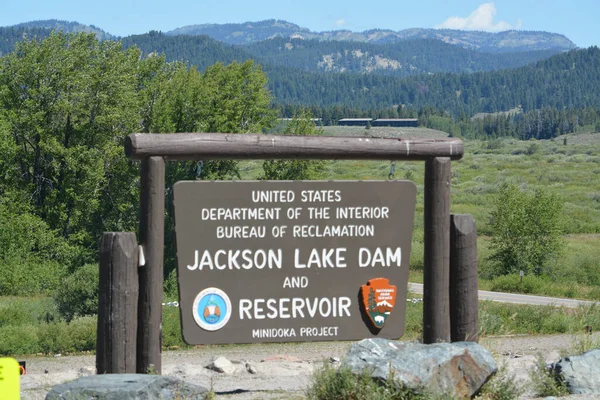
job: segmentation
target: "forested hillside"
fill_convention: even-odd
[[[104,40],[115,39],[116,37],[100,28],[93,25],[84,24],[74,21],[70,21],[51,19],[49,20],[40,20],[21,23],[13,26],[14,28],[37,29],[46,29],[60,31],[67,33],[93,33],[98,40]]]
[[[336,104],[361,109],[386,108],[397,104],[417,110],[428,106],[444,110],[456,115],[462,113],[473,115],[479,112],[491,112],[506,111],[520,105],[525,112],[546,106],[562,108],[581,108],[600,105],[600,50],[597,46],[587,49],[570,51],[532,65],[510,70],[474,73],[422,75],[400,79],[392,77],[358,74],[312,73],[299,71],[291,75],[288,69],[281,67],[269,68],[270,87],[277,101],[282,104],[294,104],[327,106]]]
[[[213,39],[206,36],[167,36],[160,32],[152,31],[146,34],[129,36],[121,39],[122,44],[126,48],[135,47],[139,48],[144,56],[153,53],[164,54],[168,61],[183,61],[203,71],[209,66],[219,62],[228,64],[234,61],[242,62],[254,58],[252,55],[243,49],[236,48]]]
[[[13,51],[15,47],[15,44],[26,39],[31,39],[35,38],[42,39],[50,35],[52,29],[33,27],[29,28],[19,27],[0,27],[0,56],[7,54]]]
[[[277,105],[298,105],[327,107],[338,105],[360,110],[383,109],[399,106],[414,110],[430,107],[448,112],[455,116],[462,114],[472,116],[480,112],[494,113],[520,107],[526,112],[544,107],[563,108],[583,108],[600,104],[600,50],[596,47],[558,54],[537,63],[516,68],[509,67],[524,64],[551,53],[549,52],[512,53],[503,55],[476,52],[430,40],[416,40],[384,45],[349,42],[328,42],[275,39],[244,47],[234,47],[204,36],[169,36],[157,31],[121,39],[125,48],[138,47],[144,56],[154,53],[165,54],[167,61],[184,61],[202,71],[217,62],[228,63],[253,59],[262,66],[269,79],[269,86]],[[3,28],[0,32],[0,51],[6,52],[18,41],[26,37],[43,37],[50,32],[40,28]],[[407,77],[389,75],[417,74]],[[486,71],[502,67],[507,68],[498,71]],[[370,70],[377,73],[351,72]]]
[[[407,76],[421,73],[466,72],[487,71],[520,67],[550,57],[560,51],[551,50],[497,54],[469,50],[437,40],[429,39],[417,39],[381,44],[364,43],[349,41],[326,41],[276,38],[241,47],[263,62],[268,62],[275,65],[291,67],[310,72],[350,72],[397,76]]]

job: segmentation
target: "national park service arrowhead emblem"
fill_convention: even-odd
[[[395,305],[397,291],[396,286],[390,285],[388,279],[384,278],[375,278],[368,281],[366,285],[361,285],[361,291],[364,309],[375,328],[382,329],[386,321],[389,317]]]

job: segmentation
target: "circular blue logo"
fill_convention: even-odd
[[[217,288],[212,287],[202,290],[196,297],[193,304],[193,315],[196,322],[202,329],[209,331],[215,331],[220,329],[228,322],[231,315],[231,301],[225,292]]]

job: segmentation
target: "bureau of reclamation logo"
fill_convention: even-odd
[[[231,315],[231,301],[225,292],[217,288],[210,287],[201,291],[195,298],[193,305],[193,315],[196,323],[203,329],[209,331],[215,331],[220,329],[227,324]]]

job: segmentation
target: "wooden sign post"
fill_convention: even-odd
[[[137,372],[144,373],[152,371],[161,373],[161,321],[162,303],[164,228],[164,199],[165,193],[164,160],[251,159],[392,160],[426,161],[425,194],[425,263],[424,268],[425,286],[423,324],[425,343],[450,340],[450,302],[449,298],[450,220],[449,206],[450,190],[450,161],[462,158],[464,151],[462,140],[456,138],[440,139],[414,138],[397,139],[342,137],[256,135],[208,133],[178,133],[174,134],[133,134],[126,137],[125,154],[132,159],[142,161],[141,176],[141,205],[140,240],[146,262],[139,272],[139,295],[137,323]]]

